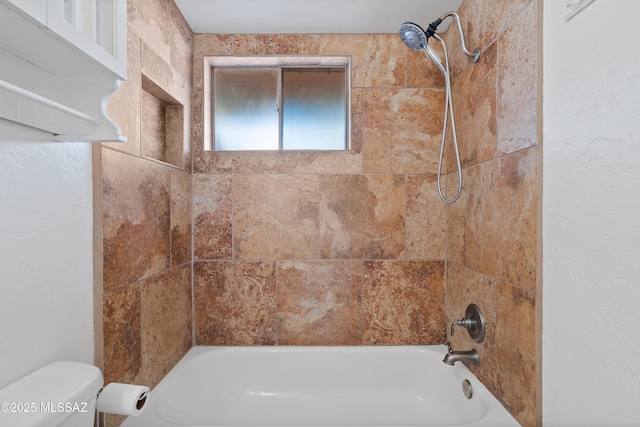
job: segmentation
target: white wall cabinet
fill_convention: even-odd
[[[120,81],[125,80],[127,67],[126,0],[0,0],[0,139],[32,139],[35,131],[43,140],[62,141],[126,141],[117,125],[108,118],[105,110],[108,97],[119,87]]]

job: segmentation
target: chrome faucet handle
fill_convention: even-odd
[[[486,331],[486,326],[484,318],[481,311],[478,306],[474,304],[470,304],[466,310],[465,317],[455,321],[451,324],[450,335],[453,336],[455,331],[455,326],[466,328],[471,338],[475,341],[479,343],[484,340]]]
[[[451,325],[450,335],[453,336],[455,331],[455,326],[457,326],[465,328],[469,330],[470,330],[475,327],[476,323],[475,319],[464,318],[459,320],[454,321]]]

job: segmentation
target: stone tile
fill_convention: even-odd
[[[126,420],[126,416],[110,414],[105,414],[105,427],[120,427],[122,423]]]
[[[171,238],[171,258],[170,263],[172,267],[183,264],[191,260],[192,237],[192,202],[193,198],[192,189],[192,178],[190,173],[174,170],[171,173],[171,211],[170,216]]]
[[[499,36],[528,5],[535,2],[531,0],[514,0],[510,1],[496,0],[465,0],[457,11],[461,19],[467,47],[471,52],[478,47],[481,51],[483,56],[485,51],[496,41]],[[456,26],[451,23],[443,38],[447,46],[450,63],[450,68],[454,81],[468,68],[474,66],[471,58],[464,55],[460,47],[459,34]]]
[[[231,172],[238,173],[244,174],[251,173],[259,174],[264,173],[277,173],[278,167],[278,159],[281,153],[275,152],[254,152],[249,151],[245,152],[210,152],[215,161],[225,165],[230,159],[231,163]]]
[[[364,94],[364,118],[363,167],[365,172],[378,173],[436,173],[442,130],[445,92],[441,90],[411,89],[365,89]]]
[[[135,282],[139,279],[155,274],[169,268],[170,246],[170,170],[158,163],[103,148],[102,158],[103,178],[103,211],[104,289],[108,291],[117,287]]]
[[[233,183],[234,205],[234,257],[238,259],[311,259],[319,257],[319,184],[317,175],[275,175],[251,174],[249,175],[235,175]]]
[[[405,181],[403,175],[321,175],[320,180],[320,223],[321,257],[327,259],[387,259],[404,257],[405,245],[404,207],[405,201],[404,187]]]
[[[473,269],[533,291],[536,285],[537,193],[537,149],[533,147],[483,164],[478,167],[469,169],[468,189],[469,193],[467,235],[466,248],[467,266]]]
[[[190,126],[188,113],[189,109],[179,104],[165,105],[166,136],[165,151],[166,158],[165,162],[184,170],[188,170],[189,158],[188,152],[190,143],[189,140],[189,130]]]
[[[497,302],[496,295],[496,279],[490,277],[449,261],[447,267],[446,315],[447,335],[448,340],[454,350],[465,350],[476,349],[480,356],[481,363],[479,367],[468,366],[488,389],[493,391],[497,390],[496,375],[499,368],[497,361],[496,332],[496,306]],[[477,305],[481,310],[485,319],[486,327],[486,335],[483,343],[477,343],[471,338],[466,330],[456,327],[453,337],[450,333],[450,327],[453,322],[464,317],[468,305],[473,303]]]
[[[533,293],[498,281],[497,292],[497,360],[498,364],[497,375],[497,396],[503,403],[509,411],[524,426],[535,426],[535,389],[536,367],[535,326],[535,297]]]
[[[191,347],[192,341],[191,306],[191,267],[189,263],[143,280],[141,284],[142,293],[141,300],[141,319],[143,383],[154,388]]]
[[[150,80],[180,104],[184,105],[187,96],[186,92],[186,88],[180,77],[176,76],[170,64],[162,58],[158,56],[151,46],[148,45],[143,38],[141,45],[141,61],[140,70],[142,75]]]
[[[235,36],[235,55],[319,55],[320,46],[319,35],[309,34],[239,34]]]
[[[487,161],[496,157],[497,138],[496,117],[496,49],[494,44],[485,51],[478,62],[466,69],[453,85],[452,92],[456,123],[456,131],[461,160],[463,167]],[[452,147],[452,138],[446,142]]]
[[[127,19],[129,24],[138,34],[142,36],[147,45],[151,47],[157,56],[168,62],[170,61],[170,32],[166,30],[166,26],[170,21],[170,17],[169,2],[165,0],[129,0],[127,3]]]
[[[179,70],[171,68],[171,86],[168,87],[167,91],[172,94],[181,106],[186,106],[189,102],[192,95],[191,76],[184,76],[180,74]]]
[[[447,48],[447,56],[448,58],[451,82],[454,83],[467,68],[473,66],[472,58],[466,56],[461,49],[459,34],[456,25],[452,23],[444,34],[440,34]],[[465,11],[467,2],[463,2],[458,12],[461,17],[465,40],[468,49],[472,51],[480,47],[479,40],[470,38],[468,27],[468,17]],[[433,41],[429,44],[442,50],[439,42]]]
[[[361,154],[363,149],[364,115],[364,98],[363,89],[355,88],[351,87],[351,135],[350,148],[352,153],[357,154]]]
[[[103,322],[104,344],[103,352],[104,364],[103,373],[106,384],[110,382],[140,383],[142,379],[141,315],[141,297],[139,284],[134,284],[105,294],[103,298]]]
[[[232,231],[233,227],[232,216],[233,203],[232,194],[232,180],[231,175],[217,175],[195,174],[193,178],[193,210],[194,224],[193,228],[194,250],[194,259],[228,259],[232,257]]]
[[[457,165],[457,160],[455,151],[454,140],[452,136],[451,128],[448,124],[446,133],[444,136],[445,140],[442,165],[440,172],[443,176],[448,173],[457,173],[458,168]],[[441,180],[441,187],[448,199],[455,196],[454,190],[449,191],[447,186],[448,182],[444,180]],[[438,143],[438,156],[442,139],[442,136],[441,134]],[[446,121],[450,122],[450,117],[448,117]],[[437,157],[435,160],[436,164],[439,160]],[[440,112],[444,115],[444,110]],[[434,173],[438,174],[437,169]]]
[[[284,261],[278,263],[277,273],[278,345],[362,345],[362,261]]]
[[[364,344],[387,345],[412,345],[445,343],[444,280],[444,261],[364,261],[363,301]]]
[[[445,254],[446,206],[439,198],[437,187],[436,176],[432,174],[407,175],[406,194],[406,259],[428,259],[435,260],[443,259]]]
[[[514,152],[537,144],[537,3],[533,2],[498,39],[498,106],[498,151],[502,154]]]
[[[317,174],[326,173],[360,173],[362,169],[362,154],[350,151],[295,151],[279,153],[278,158],[277,169],[278,173],[313,173]]]
[[[193,148],[191,135],[192,133],[192,120],[191,116],[192,112],[192,98],[189,97],[183,109],[183,121],[184,125],[183,134],[183,150],[182,169],[187,172],[193,173],[193,163],[192,159],[193,155]]]
[[[198,57],[207,56],[231,56],[236,54],[235,45],[236,47],[235,37],[242,37],[241,35],[225,34],[211,34],[195,33],[192,38],[193,48],[192,46],[194,59]]]
[[[141,128],[141,152],[143,156],[161,161],[166,162],[167,123],[164,103],[147,91],[143,90],[141,96],[141,114],[140,118]]]
[[[191,83],[192,75],[192,40],[193,34],[190,27],[177,6],[174,1],[169,1],[168,5],[171,25],[170,30],[170,55],[169,62],[172,68],[183,78],[186,83]]]
[[[358,34],[354,35],[334,34],[320,35],[320,55],[344,55],[351,56],[352,60],[351,66],[352,82],[352,87],[404,87],[406,83],[406,56],[405,51],[406,47],[396,34]]]
[[[196,345],[276,345],[276,303],[275,262],[211,261],[211,262],[194,262],[194,280],[195,310],[194,317]]]
[[[466,265],[467,241],[467,237],[468,233],[467,228],[470,213],[468,208],[471,188],[470,184],[469,171],[475,168],[462,169],[462,180],[463,184],[462,191],[458,200],[451,204],[447,204],[446,209],[447,226],[446,227],[446,256],[449,261],[453,261],[459,264]],[[458,185],[458,177],[456,172],[445,175],[446,183],[446,187],[450,188]],[[453,195],[448,193],[447,197]]]
[[[406,47],[407,61],[407,87],[412,88],[437,88],[441,89],[445,88],[445,80],[444,76],[433,62],[429,58],[423,50],[417,51]],[[441,57],[444,58],[439,43],[429,42],[435,49],[441,53]]]
[[[469,49],[478,47],[483,51],[488,48],[507,27],[511,25],[514,20],[523,10],[527,5],[537,2],[530,0],[511,0],[507,2],[501,0],[466,0],[458,13],[464,21],[463,27],[466,32],[470,44]]]
[[[245,174],[249,173],[256,174],[273,174],[278,172],[280,153],[273,151],[206,151],[202,149],[203,140],[201,136],[194,144],[199,144],[197,147],[194,145],[194,171],[200,173],[234,173]]]
[[[191,144],[194,162],[195,165],[197,158],[200,163],[204,148],[203,133],[204,135],[204,124],[203,119],[204,115],[203,94],[203,89],[193,88],[190,106],[191,130]]]
[[[119,89],[108,98],[106,109],[108,115],[120,128],[123,135],[127,138],[127,142],[104,143],[103,145],[121,151],[136,155],[140,155],[140,118],[141,114],[140,109],[141,86],[140,67],[140,38],[129,25],[128,30],[127,80],[120,83]]]
[[[203,89],[204,73],[204,65],[203,56],[230,56],[235,55],[235,35],[213,34],[194,34],[192,39],[193,41],[193,63],[192,67],[193,73],[193,88]]]

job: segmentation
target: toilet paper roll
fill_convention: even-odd
[[[104,413],[115,414],[130,416],[137,416],[144,410],[149,388],[145,386],[117,383],[109,383],[101,392],[98,396],[96,406],[97,410]]]

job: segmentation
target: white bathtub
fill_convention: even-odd
[[[228,426],[408,426],[454,426],[458,425],[495,427],[520,426],[467,368],[459,363],[454,366],[445,365],[441,360],[448,350],[443,345],[430,346],[358,347],[193,347],[151,393],[145,411],[138,417],[128,417],[123,427]],[[469,379],[474,395],[469,400],[463,395],[462,382]]]

